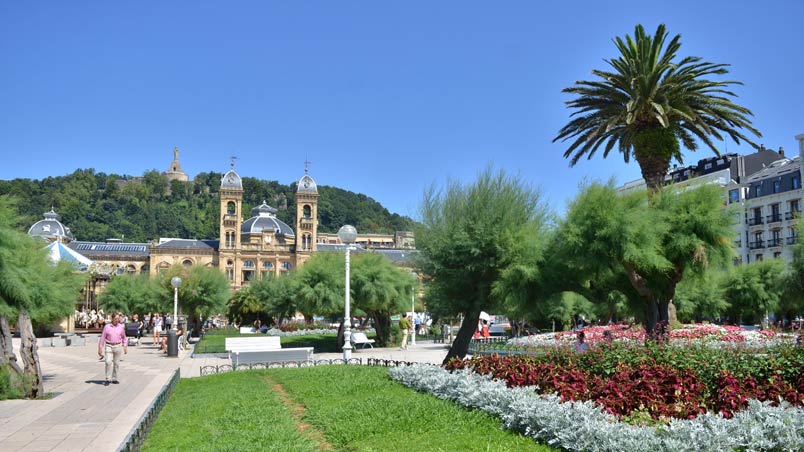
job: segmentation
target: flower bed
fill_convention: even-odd
[[[610,414],[630,420],[665,422],[671,418],[690,419],[706,412],[716,412],[728,417],[746,407],[751,399],[777,404],[784,401],[792,405],[804,406],[804,348],[791,346],[767,347],[761,350],[750,348],[723,349],[687,346],[641,346],[634,344],[614,344],[610,345],[592,345],[587,353],[577,355],[568,347],[550,347],[535,355],[475,355],[471,360],[454,360],[447,365],[448,370],[468,368],[479,374],[492,376],[510,387],[538,386],[540,393],[555,393],[562,401],[594,401]]]
[[[451,372],[436,366],[412,366],[389,368],[390,377],[406,385],[467,407],[484,410],[501,418],[505,428],[512,429],[557,447],[575,451],[680,451],[789,450],[800,450],[804,440],[804,409],[776,407],[754,400],[748,401],[746,408],[736,413],[730,420],[718,414],[704,413],[691,420],[672,419],[658,427],[633,425],[621,421],[591,401],[575,402],[562,402],[558,396],[550,394],[537,395],[531,387],[507,387],[503,381],[491,379],[491,375],[481,375],[464,368]]]

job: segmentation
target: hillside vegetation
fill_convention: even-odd
[[[156,170],[147,172],[140,178],[97,172],[93,169],[80,169],[66,176],[50,177],[41,180],[21,179],[0,182],[0,195],[9,194],[18,198],[20,213],[19,226],[26,228],[42,218],[42,214],[52,207],[62,216],[61,222],[71,228],[76,240],[102,241],[108,238],[118,238],[128,242],[144,242],[162,237],[172,237],[202,239],[217,239],[219,211],[218,190],[222,174],[215,172],[200,173],[192,182],[168,181]],[[372,198],[335,187],[319,185],[319,232],[335,232],[344,224],[352,224],[362,233],[392,233],[396,230],[410,230],[414,224],[411,219],[390,212]],[[244,198],[244,219],[250,217],[250,210],[264,201],[278,209],[277,217],[294,228],[295,208],[294,198],[295,182],[289,185],[243,176]]]

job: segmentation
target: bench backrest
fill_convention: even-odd
[[[239,329],[241,334],[252,334],[256,333],[254,328],[252,327],[240,327],[240,329]]]
[[[353,332],[352,335],[352,342],[359,343],[370,342],[365,333],[361,332]]]
[[[281,349],[280,338],[279,336],[258,336],[254,337],[229,337],[225,338],[225,349],[228,351],[238,352],[243,351],[253,351],[274,350]]]

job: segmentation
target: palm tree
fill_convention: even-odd
[[[617,37],[614,41],[621,55],[617,59],[604,60],[613,68],[613,72],[595,70],[591,72],[601,80],[589,81],[577,81],[574,86],[562,90],[579,96],[567,102],[568,107],[576,110],[571,116],[576,117],[561,129],[553,141],[573,141],[564,154],[564,158],[571,158],[572,167],[585,155],[589,160],[605,142],[604,159],[616,145],[627,164],[633,156],[639,165],[650,192],[662,186],[672,158],[683,164],[679,142],[690,151],[697,151],[699,140],[720,155],[712,139],[723,140],[724,135],[728,135],[738,144],[743,140],[756,148],[757,144],[746,137],[740,130],[745,129],[760,137],[760,132],[751,126],[751,111],[730,101],[736,95],[728,89],[732,85],[742,85],[737,81],[716,81],[705,79],[709,76],[726,74],[728,65],[709,63],[698,57],[686,57],[677,63],[673,62],[680,47],[680,34],[676,36],[664,47],[668,35],[662,23],[657,28],[655,36],[647,35],[641,25],[636,25],[634,36]]]

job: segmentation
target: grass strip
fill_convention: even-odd
[[[182,379],[148,435],[140,451],[241,451],[246,450],[304,452],[317,451],[316,443],[301,433],[291,411],[268,385],[263,377],[252,372],[234,372],[207,378]]]
[[[306,408],[303,419],[325,433],[328,441],[339,451],[372,452],[403,450],[412,452],[463,451],[503,452],[512,451],[551,451],[556,450],[514,432],[501,429],[499,419],[481,411],[471,411],[458,406],[454,403],[416,392],[389,379],[386,368],[355,366],[318,366],[304,369],[269,369],[258,372],[281,384],[294,401]]]

